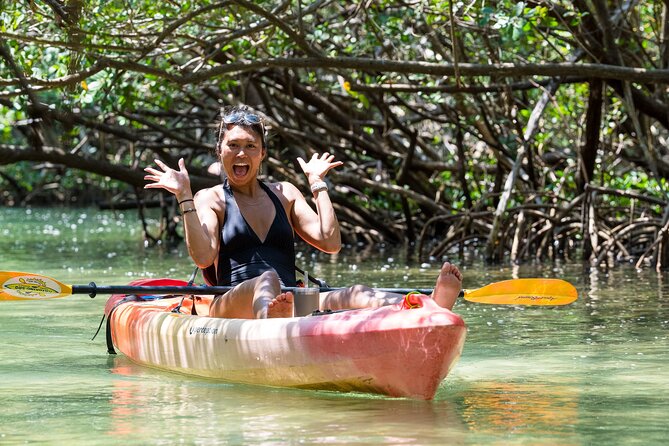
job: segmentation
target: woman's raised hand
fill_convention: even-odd
[[[339,161],[333,162],[335,156],[326,152],[322,154],[314,154],[307,164],[300,156],[297,160],[310,182],[322,180],[330,169],[343,165],[343,162]]]
[[[148,167],[144,169],[147,174],[144,179],[151,182],[143,187],[146,189],[159,188],[164,189],[175,195],[178,201],[192,198],[193,196],[191,189],[189,175],[182,157],[178,162],[179,167],[178,171],[171,168],[159,160],[154,160],[159,169]]]

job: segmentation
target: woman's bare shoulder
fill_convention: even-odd
[[[268,186],[276,195],[289,201],[294,201],[297,197],[301,197],[302,195],[297,187],[293,184],[289,182],[285,181],[280,182],[266,183]]]
[[[207,205],[213,209],[222,208],[225,206],[224,193],[222,185],[218,185],[213,187],[202,189],[195,194],[194,199],[197,205]]]

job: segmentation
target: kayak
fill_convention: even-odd
[[[466,336],[466,325],[460,316],[439,306],[428,296],[417,294],[407,295],[403,303],[384,307],[334,312],[317,312],[305,317],[263,319],[229,319],[208,317],[208,308],[212,298],[204,296],[144,296],[116,294],[110,297],[104,310],[108,318],[107,333],[110,353],[115,353],[114,347],[137,364],[189,375],[245,384],[352,392],[370,392],[395,397],[404,397],[428,400],[434,398],[439,386],[460,357]],[[186,282],[173,279],[145,279],[131,283],[140,286],[186,286]]]

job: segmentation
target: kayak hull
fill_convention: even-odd
[[[428,296],[414,296],[419,308],[408,308],[403,305],[339,312],[317,316],[257,320],[213,318],[188,314],[193,301],[188,298],[178,312],[172,312],[180,304],[181,296],[150,301],[135,300],[118,304],[125,296],[111,296],[107,309],[113,345],[122,353],[139,364],[185,374],[247,384],[327,390],[370,392],[396,397],[432,399],[441,383],[460,357],[466,334],[466,325],[459,316],[440,307]],[[197,296],[197,314],[206,314],[210,298]]]

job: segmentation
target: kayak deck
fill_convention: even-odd
[[[173,311],[182,300],[182,296],[149,301],[128,301],[112,309],[124,296],[115,295],[110,298],[107,310],[110,320],[111,339],[118,350],[137,363],[179,373],[247,384],[329,390],[371,392],[397,397],[432,399],[441,383],[460,357],[466,334],[465,322],[457,315],[440,307],[428,296],[413,296],[421,307],[409,309],[402,305],[338,312],[315,316],[255,320],[214,318],[190,315],[192,299],[186,298],[178,313]],[[210,298],[197,296],[197,314],[207,314]]]

